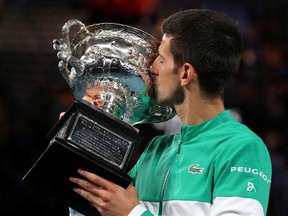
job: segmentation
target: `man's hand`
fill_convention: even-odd
[[[103,178],[97,175],[87,171],[80,169],[79,168],[78,173],[86,179],[75,178],[77,177],[70,177],[70,181],[76,184],[81,187],[74,188],[74,191],[80,195],[84,198],[89,201],[89,203],[93,206],[99,211],[101,215],[110,216],[117,216],[128,215],[135,206],[139,204],[136,188],[131,185],[126,189]]]
[[[153,98],[155,98],[155,94],[153,85],[153,81],[150,75],[148,74],[150,73],[147,73],[141,72],[140,75],[144,82],[146,86],[146,89],[145,94],[150,97]]]

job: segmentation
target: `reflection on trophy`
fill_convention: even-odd
[[[123,187],[127,187],[132,180],[127,174],[126,168],[134,148],[143,141],[143,137],[136,132],[132,125],[143,123],[154,123],[167,121],[175,115],[173,107],[157,105],[153,97],[154,90],[149,84],[149,67],[156,57],[159,40],[139,29],[130,26],[114,23],[101,23],[85,27],[83,23],[77,20],[70,20],[62,27],[62,37],[53,41],[53,46],[60,60],[59,67],[61,73],[72,91],[75,100],[65,114],[55,125],[48,134],[49,145],[36,162],[23,178],[23,181],[29,184],[34,188],[49,194],[64,204],[86,215],[99,215],[94,207],[90,206],[88,202],[73,192],[73,185],[68,180],[70,176],[77,176],[77,168],[83,168],[99,175]],[[70,29],[73,25],[80,28],[70,43]]]

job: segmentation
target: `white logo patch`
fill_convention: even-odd
[[[271,179],[261,171],[256,168],[244,167],[238,167],[234,166],[236,167],[231,167],[231,168],[230,172],[233,173],[233,172],[242,173],[250,173],[254,175],[256,175],[263,179],[267,184],[270,183],[271,183]]]
[[[252,191],[256,192],[256,189],[253,183],[249,182],[248,182],[246,190],[248,191]]]

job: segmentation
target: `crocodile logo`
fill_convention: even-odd
[[[190,166],[188,170],[189,173],[196,174],[202,174],[202,173],[204,169],[205,168],[201,168],[200,169],[199,164],[194,164]]]

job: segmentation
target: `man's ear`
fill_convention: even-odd
[[[181,68],[181,86],[184,86],[192,82],[197,78],[197,74],[194,68],[191,64],[187,63],[184,63]]]

